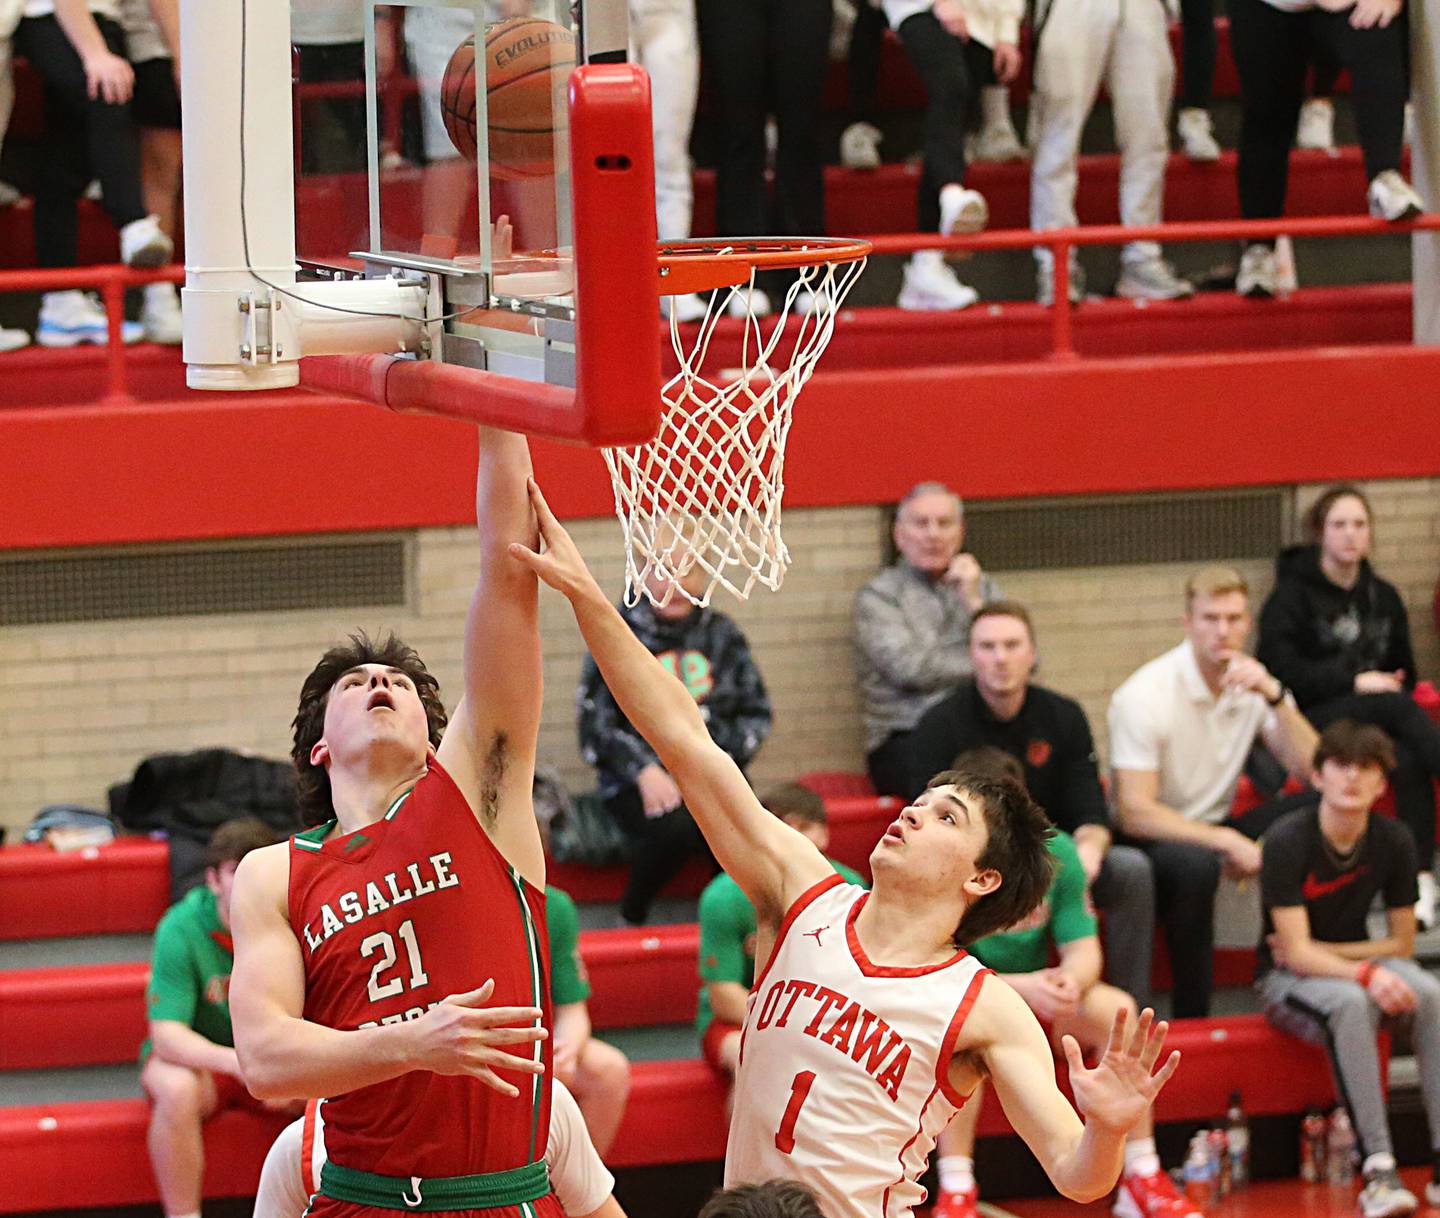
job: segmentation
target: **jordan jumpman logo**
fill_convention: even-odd
[[[816,938],[817,947],[823,946],[821,942],[821,935],[824,931],[829,929],[828,924],[814,930],[803,932],[804,936],[812,936]]]

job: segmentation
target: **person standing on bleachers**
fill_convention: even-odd
[[[1032,681],[1038,657],[1031,618],[1025,607],[1016,601],[992,600],[977,610],[970,628],[968,647],[974,674],[923,716],[912,737],[914,764],[903,798],[914,800],[924,789],[929,775],[956,766],[957,754],[985,746],[1002,751],[1021,767],[1020,780],[1054,823],[1073,840],[1089,894],[1106,914],[1105,957],[1110,980],[1143,1007],[1149,1004],[1156,900],[1149,860],[1135,846],[1114,844],[1090,726],[1078,702]]]
[[[1138,1009],[1134,996],[1101,980],[1104,963],[1095,913],[1089,897],[1089,880],[1075,839],[1059,829],[1046,840],[1056,869],[1045,899],[1029,916],[1012,926],[978,939],[967,948],[973,956],[1005,979],[1040,1020],[1057,1052],[1065,1035],[1073,1036],[1084,1053],[1102,1053],[1118,1013],[1123,1011],[1128,1021],[1137,1018]],[[1202,1218],[1202,1212],[1180,1195],[1160,1163],[1151,1114],[1131,1130],[1124,1144],[1124,1168],[1113,1206],[1114,1218]],[[978,1218],[978,1193],[974,1173],[975,1142],[984,1092],[983,1081],[937,1139],[939,1189],[931,1218]],[[954,758],[957,769],[1025,784],[1026,772],[1019,760],[1003,748],[983,744]]]
[[[1293,797],[1269,801],[1236,819],[1229,816],[1236,786],[1257,735],[1297,779],[1308,774],[1317,736],[1283,683],[1243,649],[1252,624],[1246,580],[1230,567],[1205,567],[1191,576],[1185,585],[1184,641],[1133,673],[1113,694],[1109,709],[1109,739],[1117,822],[1126,839],[1149,856],[1159,921],[1165,933],[1173,973],[1172,1014],[1175,1018],[1208,1016],[1212,994],[1215,893],[1222,873],[1238,880],[1258,874],[1262,863],[1257,838],[1296,803]]]
[[[243,1084],[233,1039],[228,1000],[233,957],[230,934],[230,901],[236,867],[249,852],[272,844],[276,836],[262,820],[245,818],[225,822],[216,829],[209,843],[205,883],[196,887],[167,911],[156,928],[147,994],[149,1036],[142,1050],[141,1083],[150,1105],[147,1143],[165,1218],[199,1218],[204,1165],[203,1123],[220,1109],[239,1103],[257,1106]],[[264,1106],[280,1112],[290,1106],[283,1101]]]
[[[1345,484],[1327,489],[1304,516],[1308,543],[1284,549],[1277,560],[1277,582],[1261,611],[1258,656],[1293,691],[1300,707],[1319,729],[1341,718],[1378,725],[1391,736],[1398,761],[1390,768],[1397,814],[1414,838],[1420,870],[1416,918],[1425,930],[1435,923],[1437,891],[1434,875],[1436,839],[1435,779],[1440,778],[1440,730],[1414,701],[1416,667],[1406,609],[1396,587],[1376,574],[1369,560],[1374,526],[1369,500],[1359,488]]]
[[[868,773],[878,793],[906,796],[914,768],[911,742],[924,716],[972,672],[967,638],[972,617],[984,603],[1002,596],[998,585],[963,548],[965,532],[962,499],[941,482],[921,482],[908,491],[897,507],[892,536],[899,555],[893,564],[873,577],[857,594],[854,609],[858,680],[863,704]]]
[[[1037,0],[1035,11],[1034,91],[1030,101],[1033,144],[1030,227],[1037,230],[1073,227],[1079,223],[1075,208],[1081,135],[1103,84],[1110,99],[1120,156],[1119,211],[1122,225],[1151,226],[1162,222],[1165,173],[1169,155],[1168,121],[1174,78],[1166,6],[1158,0]],[[1116,295],[1130,299],[1169,300],[1192,296],[1193,285],[1177,276],[1155,241],[1132,241],[1123,248]],[[1039,302],[1049,304],[1053,299],[1053,252],[1043,247],[1036,250]],[[1071,253],[1071,301],[1084,299],[1084,282],[1078,259]]]
[[[884,0],[884,11],[925,86],[928,100],[924,131],[924,161],[918,196],[917,230],[945,235],[978,232],[989,220],[988,204],[978,192],[966,186],[966,137],[978,124],[982,89],[997,82],[1007,86],[1020,72],[1019,29],[1024,13],[1024,0]],[[976,290],[960,283],[940,250],[918,250],[905,265],[898,306],[914,310],[950,310],[966,308],[978,301]]]
[[[1241,87],[1242,121],[1238,163],[1238,186],[1243,219],[1273,219],[1285,215],[1290,154],[1305,93],[1306,77],[1316,51],[1350,70],[1352,95],[1368,184],[1367,201],[1371,216],[1393,222],[1408,219],[1424,210],[1424,203],[1401,174],[1405,106],[1410,93],[1408,22],[1403,0],[1336,0],[1230,0],[1228,12],[1232,45]],[[1244,245],[1235,288],[1240,295],[1271,297],[1280,292],[1280,271],[1273,240],[1255,240]]]
[[[1280,1029],[1325,1047],[1336,1079],[1336,1091],[1349,1112],[1361,1154],[1364,1183],[1358,1202],[1362,1218],[1391,1218],[1416,1211],[1418,1203],[1399,1178],[1389,1130],[1377,1040],[1382,1025],[1407,1024],[1416,1058],[1433,1151],[1431,1180],[1424,1191],[1427,1205],[1440,1205],[1440,982],[1414,961],[1416,862],[1413,842],[1400,824],[1371,812],[1396,761],[1390,741],[1378,727],[1340,720],[1326,728],[1315,751],[1312,780],[1320,795],[1318,808],[1298,809],[1277,822],[1265,836],[1261,888],[1265,919],[1256,985],[1268,1019]],[[1370,936],[1367,914],[1378,896],[1384,903],[1388,933],[1377,939]]]
[[[730,875],[722,872],[704,889],[699,902],[699,974],[701,982],[697,1007],[696,1027],[706,1062],[732,1079],[738,1066],[740,1041],[749,994],[754,982],[757,917],[753,904]],[[761,801],[768,811],[812,841],[823,854],[829,847],[828,819],[823,799],[814,791],[795,782],[769,790]],[[869,887],[861,875],[831,857],[827,860],[848,883]]]
[[[125,57],[125,35],[120,23],[120,0],[27,0],[14,43],[42,79],[47,130],[46,155],[40,158],[35,203],[35,239],[38,265],[44,268],[70,268],[78,264],[78,203],[90,180],[99,179],[105,211],[119,231],[120,261],[135,268],[154,268],[168,263],[174,248],[155,215],[147,213],[142,196],[138,132],[130,108],[135,73]],[[109,335],[106,311],[94,293],[71,289],[44,293],[36,340],[44,347],[70,347],[82,343],[107,344]],[[140,324],[125,322],[120,329],[124,342],[138,342],[144,333]]]
[[[675,784],[651,748],[622,713],[591,655],[585,656],[577,698],[579,743],[583,759],[597,770],[600,797],[627,840],[629,877],[619,910],[623,923],[643,925],[660,890],[693,858],[708,858],[708,849]],[[746,637],[733,620],[713,608],[697,608],[676,588],[661,609],[644,597],[619,611],[636,636],[684,683],[704,715],[713,739],[744,770],[769,736],[773,715],[770,700]],[[651,577],[658,596],[664,597],[656,576]]]

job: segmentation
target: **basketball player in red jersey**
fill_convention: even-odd
[[[712,741],[691,695],[640,644],[600,590],[575,546],[531,483],[545,554],[514,544],[510,553],[570,600],[582,633],[616,701],[672,774],[719,861],[757,907],[757,960],[767,961],[751,993],[742,1038],[726,1164],[726,1186],[786,1176],[814,1189],[828,1218],[904,1218],[925,1196],[917,1181],[936,1138],[983,1076],[991,1081],[1011,1122],[1064,1195],[1088,1203],[1114,1188],[1122,1166],[1124,1142],[1178,1064],[1178,1053],[1153,1073],[1167,1029],[1147,1010],[1130,1036],[1122,1013],[1096,1068],[1087,1069],[1073,1038],[1064,1039],[1072,1088],[1083,1122],[1058,1089],[1048,1039],[1023,999],[956,945],[1017,922],[1038,904],[1050,882],[1045,816],[1017,783],[961,773],[942,774],[890,827],[872,854],[873,893],[845,883],[808,839],[766,812],[733,762]]]
[[[448,725],[435,681],[411,649],[391,638],[377,645],[361,635],[325,654],[302,688],[293,749],[310,830],[277,847],[256,851],[235,875],[232,997],[237,1053],[246,1084],[257,1097],[323,1097],[329,1157],[309,1213],[324,1218],[379,1218],[398,1209],[441,1210],[503,1218],[559,1218],[543,1162],[549,1120],[548,967],[544,921],[544,856],[530,800],[542,688],[535,577],[505,556],[507,543],[534,540],[535,522],[525,489],[531,461],[524,437],[482,429],[477,484],[479,578],[465,626],[463,695]],[[355,477],[393,477],[378,466]]]

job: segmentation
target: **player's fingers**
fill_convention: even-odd
[[[540,1008],[515,1006],[497,1006],[474,1009],[467,1018],[468,1022],[480,1027],[493,1027],[499,1025],[529,1025],[542,1016]]]
[[[532,1058],[523,1058],[499,1049],[485,1049],[475,1055],[476,1061],[483,1063],[496,1070],[503,1070],[530,1075],[541,1075],[546,1071],[543,1063]]]
[[[1073,1074],[1084,1070],[1084,1060],[1078,1042],[1072,1035],[1066,1034],[1061,1038],[1061,1045],[1071,1073]]]
[[[1169,1057],[1160,1071],[1154,1075],[1154,1094],[1158,1093],[1175,1073],[1180,1063],[1181,1055],[1180,1050],[1173,1050]]]
[[[1122,1008],[1117,1011],[1111,1027],[1105,1053],[1122,1053],[1125,1049],[1126,1030],[1128,1021],[1127,1012]]]
[[[452,994],[442,999],[442,1003],[461,1006],[476,1006],[487,1001],[494,990],[494,979],[489,979],[478,988],[468,992]]]
[[[1131,1056],[1138,1058],[1142,1057],[1147,1048],[1147,1044],[1154,1019],[1153,1008],[1147,1007],[1139,1014],[1133,1035],[1128,1038],[1127,1051]]]
[[[1151,1070],[1163,1051],[1168,1032],[1169,1024],[1162,1020],[1153,1027],[1149,1032],[1143,1053],[1141,1057],[1141,1063],[1147,1072]]]
[[[520,1093],[514,1085],[502,1079],[486,1066],[480,1066],[469,1071],[468,1073],[492,1089],[511,1098],[518,1098]]]
[[[554,515],[535,478],[531,476],[528,480],[528,487],[530,499],[543,533],[553,532],[559,528],[558,520]]]
[[[542,1028],[515,1028],[503,1027],[484,1029],[484,1038],[486,1043],[491,1045],[510,1044],[534,1044],[547,1038],[547,1031]]]

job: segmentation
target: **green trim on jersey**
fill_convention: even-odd
[[[532,983],[532,1006],[543,1009],[541,955],[539,941],[532,913],[525,898],[524,882],[512,864],[507,866],[519,904],[526,935],[526,943],[529,954]],[[538,1142],[538,1129],[542,1104],[542,1079],[538,1076],[532,1076],[532,1117],[529,1158],[535,1160]],[[535,1042],[535,1060],[543,1060],[542,1042]]]
[[[299,848],[312,852],[320,852],[325,841],[338,825],[338,818],[332,818],[322,824],[292,836],[292,842]],[[413,792],[416,786],[412,785],[393,800],[381,819],[388,821],[394,819],[400,808]]]
[[[334,1199],[371,1207],[416,1212],[437,1212],[524,1206],[549,1194],[551,1190],[547,1165],[543,1160],[505,1171],[448,1177],[389,1177],[345,1167],[327,1159],[321,1168],[320,1193]]]

